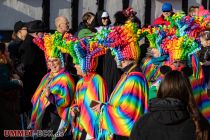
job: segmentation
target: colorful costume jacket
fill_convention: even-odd
[[[131,66],[129,70],[122,75],[121,78],[112,93],[108,103],[102,107],[100,115],[100,127],[102,128],[102,132],[100,133],[100,137],[104,137],[106,139],[111,139],[109,134],[114,134],[124,136],[129,136],[132,128],[137,119],[147,112],[148,108],[148,85],[146,79],[141,72],[134,70],[134,68],[137,69],[136,65]]]
[[[148,100],[149,100],[156,97],[156,83],[157,85],[159,80],[160,82],[161,76],[162,76],[160,71],[160,67],[163,66],[165,61],[164,60],[159,62],[160,63],[154,64],[152,60],[154,60],[150,57],[148,57],[144,62],[142,66],[141,65],[142,71],[144,74],[148,82],[149,87],[149,91]]]
[[[70,106],[73,100],[73,94],[75,90],[75,86],[73,78],[69,75],[70,74],[64,70],[66,69],[61,69],[58,74],[54,77],[50,78],[50,73],[47,73],[43,78],[40,83],[40,84],[37,89],[33,96],[31,101],[33,105],[32,113],[31,118],[31,125],[32,129],[40,129],[41,127],[42,118],[44,114],[45,110],[48,105],[49,101],[45,95],[44,95],[46,88],[50,88],[50,94],[52,94],[55,100],[55,105],[57,109],[58,114],[63,121],[65,122],[64,127],[65,131],[67,129],[70,123],[70,116],[69,112]]]
[[[96,100],[102,102],[106,102],[108,97],[107,96],[107,91],[105,82],[100,75],[99,75],[95,73],[89,73],[88,75],[78,81],[76,88],[76,104],[72,107],[78,107],[78,108],[80,111],[79,117],[77,119],[77,125],[74,129],[74,139],[80,139],[82,130],[84,129],[90,136],[96,138],[97,136],[97,132],[99,128],[99,123],[98,119],[99,115],[98,113],[93,111],[90,107],[91,100]]]

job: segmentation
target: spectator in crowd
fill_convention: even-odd
[[[98,74],[102,75],[102,76],[105,80],[106,81],[108,94],[110,95],[116,85],[118,80],[119,80],[120,76],[121,73],[119,69],[117,69],[117,66],[114,60],[114,58],[111,54],[111,52],[112,51],[108,50],[105,55],[100,56],[99,58],[99,62],[98,66],[96,70]],[[107,11],[102,10],[97,13],[96,14],[97,19],[96,20],[96,28],[98,31],[99,32],[103,29],[110,29],[111,25],[111,21],[109,17],[109,15]]]
[[[116,26],[120,25],[124,25],[126,21],[126,18],[124,14],[123,15],[123,11],[117,11],[114,15],[114,20],[115,20],[113,25]]]
[[[21,50],[23,55],[22,56],[22,62],[24,66],[24,70],[23,81],[24,86],[23,88],[24,92],[23,99],[24,97],[23,106],[25,111],[29,111],[31,109],[32,105],[30,101],[32,97],[42,78],[46,73],[47,71],[47,67],[45,61],[44,53],[43,52],[37,45],[32,42],[33,38],[38,36],[42,37],[43,36],[43,32],[46,30],[45,25],[41,20],[35,20],[28,23],[27,22],[28,33],[25,40],[24,39],[23,44]]]
[[[70,106],[72,103],[74,96],[75,86],[73,78],[69,74],[65,69],[64,64],[63,57],[60,50],[58,49],[59,43],[58,43],[62,38],[62,34],[58,32],[51,35],[45,34],[43,38],[36,37],[33,41],[45,52],[45,56],[48,68],[51,71],[47,73],[42,79],[31,100],[33,106],[31,118],[31,122],[29,126],[32,130],[43,129],[53,130],[54,132],[65,133],[68,129],[70,125],[70,116],[69,112],[70,110]]]
[[[21,76],[22,79],[23,77],[22,78],[23,74],[23,66],[21,62],[21,55],[20,50],[23,40],[25,40],[27,33],[27,27],[25,22],[19,21],[17,22],[16,22],[14,26],[14,30],[12,35],[12,39],[13,39],[11,43],[9,44],[8,49],[10,53],[10,57],[14,66],[15,69],[19,76]]]
[[[69,23],[68,19],[64,16],[58,16],[55,20],[56,32],[58,32],[62,34],[64,37],[64,34],[68,32],[69,30]],[[63,55],[66,69],[73,77],[75,82],[78,81],[78,77],[76,75],[76,69],[75,69],[73,64],[72,59],[68,54],[64,53],[61,55]]]
[[[164,4],[163,2],[162,9],[162,15],[154,20],[153,25],[167,25],[167,26],[171,23],[165,19],[169,16],[171,16],[175,13],[173,13],[173,9],[171,4],[167,2],[165,2]]]
[[[188,15],[192,17],[194,16],[198,16],[199,6],[192,6],[189,8]]]
[[[0,119],[0,139],[5,139],[5,137],[2,137],[4,132],[4,130],[19,129],[21,129],[20,121],[19,117],[20,109],[20,98],[22,91],[22,87],[23,85],[21,80],[16,77],[11,64],[10,61],[8,49],[5,44],[6,43],[0,43],[0,108],[1,112]]]
[[[19,86],[23,86],[22,82],[19,78],[14,72],[14,69],[12,63],[11,65],[11,61],[9,57],[8,47],[6,47],[5,43],[0,43],[0,89],[8,90],[10,89],[17,88]]]
[[[109,29],[111,26],[110,27],[111,23],[111,22],[108,12],[104,10],[100,11],[99,10],[96,14],[95,25],[97,31],[99,32],[102,30],[100,29],[106,28],[104,29]]]
[[[126,21],[130,20],[132,22],[137,23],[139,29],[140,27],[141,29],[141,22],[136,15],[138,13],[132,9],[134,8],[128,7],[127,9],[123,10],[123,14],[125,15],[126,19]]]
[[[64,16],[58,16],[55,20],[55,22],[56,30],[62,34],[63,35],[67,32],[69,31],[69,23],[68,19]]]
[[[94,33],[98,32],[97,31],[94,27],[95,21],[95,16],[92,12],[88,12],[84,14],[82,18],[82,21],[79,26],[78,33],[77,31],[76,36],[80,37],[78,38],[90,37],[94,35]]]
[[[202,66],[204,72],[205,82],[207,86],[208,84],[207,89],[208,95],[210,95],[210,31],[207,30],[201,33],[200,41],[201,39],[202,48],[200,54],[200,62]]]
[[[172,71],[167,73],[161,83],[157,94],[157,98],[152,100],[149,107],[149,112],[139,119],[135,124],[132,130],[130,140],[161,140],[165,139],[170,140],[208,140],[208,136],[209,126],[208,122],[201,116],[197,107],[194,99],[191,85],[189,79],[180,72],[178,71]]]

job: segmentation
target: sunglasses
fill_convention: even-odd
[[[109,17],[102,17],[103,20],[105,20],[109,19]]]

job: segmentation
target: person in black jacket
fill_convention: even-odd
[[[149,109],[149,113],[140,118],[135,124],[133,128],[131,133],[130,140],[208,140],[208,132],[209,128],[208,123],[200,114],[196,105],[195,101],[193,97],[192,88],[190,84],[189,79],[180,72],[178,71],[171,71],[166,74],[164,78],[161,82],[156,99],[152,99],[150,103]]]
[[[33,42],[34,37],[39,36],[41,37],[44,31],[46,31],[45,24],[40,20],[33,20],[35,21],[28,22],[27,25],[28,33],[24,41],[23,42],[21,50],[22,56],[21,55],[22,62],[24,66],[23,83],[23,92],[24,90],[23,97],[23,112],[28,111],[30,111],[32,107],[31,100],[32,96],[34,93],[40,82],[42,78],[47,72],[47,68],[43,51],[35,44]]]
[[[14,30],[12,36],[12,40],[9,45],[8,48],[9,54],[10,52],[10,57],[14,66],[15,69],[19,77],[20,75],[21,79],[23,75],[23,64],[21,62],[21,56],[20,49],[24,40],[25,40],[27,33],[27,23],[21,21],[17,21],[19,22],[16,22],[14,26]]]

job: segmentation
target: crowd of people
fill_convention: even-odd
[[[55,20],[56,31],[49,34],[45,23],[40,20],[36,20],[25,23],[21,21],[15,23],[11,41],[8,45],[0,42],[0,91],[1,109],[3,113],[0,118],[1,131],[8,129],[31,130],[52,130],[55,136],[51,138],[33,136],[25,139],[64,139],[87,140],[151,140],[155,139],[180,140],[206,140],[210,139],[209,133],[210,127],[210,25],[210,12],[201,6],[190,6],[188,15],[182,12],[174,13],[171,3],[165,2],[162,6],[162,15],[154,20],[153,24],[141,26],[141,22],[136,15],[137,13],[131,7],[115,13],[113,25],[107,11],[103,10],[96,13],[87,12],[83,16],[77,32],[73,34],[69,33],[69,20],[64,16],[58,16]],[[63,134],[62,137],[56,137],[56,134]],[[145,37],[145,44],[140,40]]]

